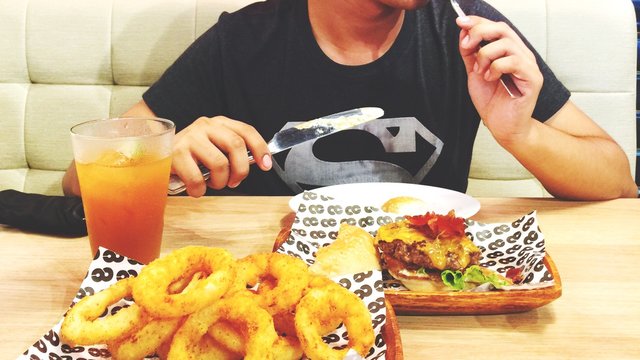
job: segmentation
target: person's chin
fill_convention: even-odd
[[[380,2],[385,4],[388,6],[405,10],[413,10],[418,8],[423,7],[428,4],[430,0],[379,0]]]

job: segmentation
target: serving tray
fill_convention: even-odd
[[[547,254],[544,260],[544,264],[554,277],[554,282],[552,286],[542,288],[515,290],[502,290],[478,292],[422,292],[391,290],[385,290],[385,297],[399,314],[412,315],[482,315],[515,313],[529,311],[547,304],[561,296],[562,289],[560,277],[552,258]]]
[[[387,352],[385,355],[386,360],[404,360],[400,332],[397,317],[393,307],[388,300],[385,299],[386,315],[385,323],[382,328],[382,335],[387,347]]]

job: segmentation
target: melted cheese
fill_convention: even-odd
[[[447,259],[449,254],[456,254],[458,262],[463,269],[470,265],[471,259],[471,254],[480,252],[477,246],[473,244],[467,236],[459,238],[440,238],[432,239],[418,229],[410,226],[404,221],[388,224],[379,228],[377,238],[380,241],[391,242],[398,240],[408,244],[415,244],[420,251],[428,256],[432,263],[434,268],[440,270],[447,269]]]

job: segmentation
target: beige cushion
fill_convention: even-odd
[[[143,93],[184,50],[189,44],[216,22],[222,11],[233,11],[251,2],[247,0],[112,0],[0,0],[0,103],[0,190],[11,188],[23,191],[57,195],[61,194],[61,178],[72,157],[69,130],[72,125],[86,120],[118,116],[138,101]]]
[[[61,194],[60,179],[72,157],[68,130],[73,124],[86,120],[120,115],[139,100],[141,95],[192,41],[217,21],[221,11],[233,11],[251,2],[245,0],[0,0],[0,125],[0,189],[12,188],[29,192]],[[572,99],[588,113],[620,143],[628,155],[633,169],[635,165],[635,90],[636,34],[633,8],[630,0],[489,0],[523,31],[573,93]],[[493,140],[482,126],[474,152],[468,193],[478,196],[548,196],[539,183]]]

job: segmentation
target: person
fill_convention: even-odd
[[[188,194],[195,197],[225,189],[255,195],[286,195],[334,183],[387,181],[420,183],[465,192],[467,185],[473,143],[481,120],[496,140],[537,178],[552,195],[566,199],[605,199],[637,196],[627,157],[613,139],[571,101],[570,94],[520,32],[501,14],[482,0],[460,0],[461,5],[469,16],[458,17],[447,0],[267,0],[221,16],[218,22],[193,43],[124,116],[160,116],[175,121],[178,129],[174,144],[172,171],[185,182]],[[365,105],[384,108],[385,117],[364,124],[357,130],[346,130],[276,155],[270,154],[266,142],[275,132],[304,120]],[[73,164],[63,178],[65,194],[80,194]],[[512,99],[498,81],[504,73],[511,77],[523,96]],[[206,183],[197,166],[211,168],[212,177]],[[249,165],[248,152],[256,158],[256,168]]]

